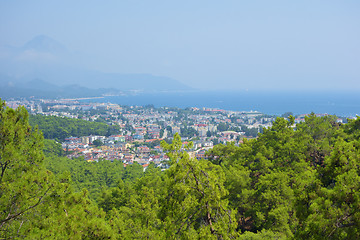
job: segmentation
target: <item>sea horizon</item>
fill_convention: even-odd
[[[249,91],[243,90],[241,91],[202,91],[180,92],[142,93],[130,95],[116,96],[104,96],[100,98],[81,100],[91,102],[107,102],[131,106],[140,106],[153,105],[156,107],[169,107],[186,108],[190,107],[205,108],[215,108],[233,111],[256,111],[271,115],[280,115],[287,112],[291,112],[295,115],[313,113],[336,115],[340,117],[354,117],[360,114],[360,94],[355,91]]]

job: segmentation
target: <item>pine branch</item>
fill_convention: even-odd
[[[0,220],[1,225],[0,228],[0,230],[4,223],[5,223],[8,221],[9,221],[19,216],[32,209],[36,207],[41,203],[42,203],[42,199],[46,196],[47,192],[52,188],[50,187],[49,187],[44,194],[45,195],[42,195],[39,199],[37,203],[18,213],[16,214],[8,215],[8,217],[2,220]]]

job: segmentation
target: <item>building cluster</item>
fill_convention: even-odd
[[[133,144],[125,141],[125,137],[121,135],[113,135],[108,137],[102,136],[94,136],[72,137],[66,138],[62,145],[63,149],[66,151],[69,158],[73,158],[83,156],[85,161],[96,161],[100,159],[113,161],[116,160],[122,160],[125,165],[132,164],[136,162],[143,166],[145,169],[151,162],[162,169],[167,167],[166,161],[170,160],[162,151],[161,146],[156,146],[150,149],[148,146],[144,145],[136,146]],[[99,146],[93,146],[93,141],[100,140],[102,144]]]
[[[38,114],[81,119],[89,121],[97,121],[119,126],[120,130],[117,135],[105,136],[75,136],[67,138],[62,144],[63,148],[70,158],[83,156],[85,160],[94,161],[101,159],[112,160],[116,159],[121,160],[126,164],[137,162],[146,167],[149,163],[153,162],[159,166],[165,167],[164,162],[168,159],[160,147],[160,141],[165,140],[170,141],[175,133],[179,133],[183,142],[192,141],[195,145],[188,153],[193,157],[204,158],[206,150],[212,148],[215,144],[233,142],[237,144],[241,143],[242,139],[254,137],[263,129],[271,126],[276,117],[263,114],[259,112],[244,112],[205,108],[189,108],[185,109],[165,107],[157,108],[150,106],[126,106],[110,103],[103,103],[72,99],[62,100],[32,99],[26,100],[7,101],[8,106],[14,108],[21,105],[25,106],[31,114]]]

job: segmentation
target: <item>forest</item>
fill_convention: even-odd
[[[45,139],[54,139],[61,142],[67,137],[74,136],[78,137],[92,135],[97,135],[108,136],[119,133],[119,126],[115,125],[110,126],[105,123],[99,122],[93,122],[80,119],[75,119],[64,117],[51,116],[33,115],[29,115],[29,122],[32,127],[38,126],[42,132]]]
[[[256,139],[246,140],[239,146],[218,144],[207,153],[207,159],[198,160],[190,158],[185,149],[193,147],[191,142],[184,146],[179,135],[175,134],[172,143],[161,142],[161,146],[170,158],[170,168],[162,171],[152,165],[144,172],[139,164],[124,166],[121,161],[86,162],[82,158],[72,159],[65,157],[59,144],[47,138],[36,125],[29,126],[29,113],[22,106],[15,110],[6,107],[4,100],[0,102],[0,239],[216,239],[360,239],[360,117],[345,124],[337,123],[335,116],[316,117],[313,113],[306,117],[304,122],[294,125],[294,117],[277,118],[272,127],[264,130]],[[55,127],[60,121],[49,122]],[[74,129],[82,129],[73,122]],[[61,125],[61,129],[66,129],[66,125]]]

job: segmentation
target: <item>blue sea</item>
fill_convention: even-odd
[[[360,114],[360,92],[317,92],[313,91],[303,92],[284,92],[246,91],[193,91],[195,92],[142,94],[123,96],[112,96],[96,99],[87,100],[85,101],[107,102],[116,103],[121,105],[136,106],[144,106],[152,103],[156,107],[164,107],[162,106],[183,108],[192,107],[199,107],[216,108],[228,110],[241,111],[257,111],[272,115],[280,115],[286,112],[291,112],[295,114],[318,113],[325,113],[345,117],[352,117]]]

